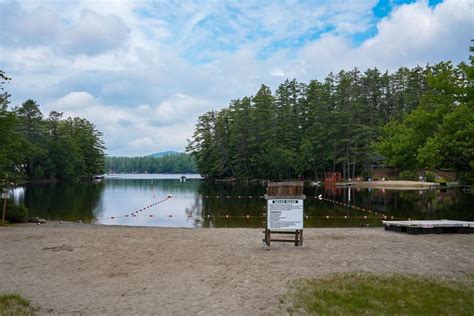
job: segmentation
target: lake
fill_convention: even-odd
[[[98,224],[116,225],[171,227],[263,227],[266,200],[262,198],[266,187],[260,184],[241,182],[234,183],[222,182],[213,183],[202,180],[199,175],[186,175],[188,181],[180,182],[180,175],[152,174],[108,175],[104,180],[96,182],[59,183],[49,184],[30,184],[14,189],[13,195],[16,203],[23,203],[30,209],[29,216],[37,216],[51,220],[94,222]],[[474,194],[457,189],[433,190],[403,190],[364,189],[326,186],[328,187],[304,187],[307,198],[304,202],[304,227],[343,227],[382,226],[381,219],[435,219],[474,220]],[[325,200],[319,200],[320,194]]]

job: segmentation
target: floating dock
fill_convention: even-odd
[[[466,221],[444,220],[414,220],[412,221],[382,221],[386,230],[411,234],[438,234],[461,233],[463,234],[474,233],[474,222]]]

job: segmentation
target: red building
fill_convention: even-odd
[[[339,172],[325,172],[325,177],[324,181],[327,182],[340,182],[342,179],[341,173]]]

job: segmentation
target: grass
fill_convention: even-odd
[[[474,315],[474,276],[470,275],[463,278],[448,279],[396,274],[385,275],[365,273],[339,273],[330,275],[320,279],[302,279],[294,282],[282,301],[290,306],[288,313],[295,314],[340,315]]]
[[[21,315],[19,316],[28,315],[33,315],[33,310],[31,306],[29,301],[23,298],[17,294],[0,294],[0,315],[4,316],[11,315]]]

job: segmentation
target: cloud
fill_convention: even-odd
[[[3,44],[21,45],[25,44],[29,45],[33,45],[45,42],[50,38],[54,38],[58,35],[60,26],[60,19],[58,14],[52,10],[40,7],[35,10],[34,14],[27,13],[19,2],[14,1],[0,2],[0,22],[1,20],[0,38]]]
[[[99,104],[98,100],[96,100],[93,96],[86,92],[72,92],[67,95],[56,100],[53,104],[60,110],[76,110],[81,108],[94,106]]]
[[[66,19],[54,10],[43,7],[38,7],[30,11],[26,10],[18,1],[8,1],[0,3],[0,16],[1,24],[0,39],[3,45],[17,47],[39,47],[46,46],[53,50],[66,54],[93,55],[122,47],[127,43],[130,30],[125,24],[120,17],[113,15],[100,15],[90,9],[82,9],[78,19]]]
[[[139,150],[143,148],[144,147],[149,147],[149,146],[154,144],[153,140],[149,137],[144,137],[140,138],[137,138],[132,141],[129,143],[130,147],[135,148]]]
[[[377,26],[377,35],[363,43],[360,49],[362,53],[368,53],[374,58],[375,62],[383,62],[390,61],[397,64],[404,62],[415,63],[437,62],[447,59],[452,59],[459,61],[466,58],[470,39],[474,38],[474,22],[473,18],[474,6],[473,1],[448,0],[431,9],[425,1],[401,6],[395,10],[387,17],[380,21]]]
[[[394,9],[390,15],[380,20],[376,25],[377,31],[374,36],[366,40],[359,46],[354,46],[349,36],[339,35],[329,33],[303,47],[298,55],[298,59],[306,61],[309,66],[309,73],[320,78],[330,71],[336,71],[357,67],[363,70],[370,67],[393,71],[402,66],[412,67],[418,65],[432,64],[442,61],[451,60],[456,63],[467,59],[470,39],[474,38],[474,28],[472,14],[474,6],[471,1],[447,0],[434,7],[430,7],[427,2],[418,2],[402,5]]]
[[[129,29],[119,17],[112,15],[101,16],[92,10],[88,9],[81,10],[80,19],[70,27],[65,30],[60,40],[60,44],[66,53],[93,55],[120,47],[127,43]]]
[[[183,123],[188,121],[190,117],[195,117],[207,111],[212,105],[207,101],[179,93],[175,93],[155,107],[153,117],[149,124],[153,126],[159,126],[168,125],[176,123]]]

